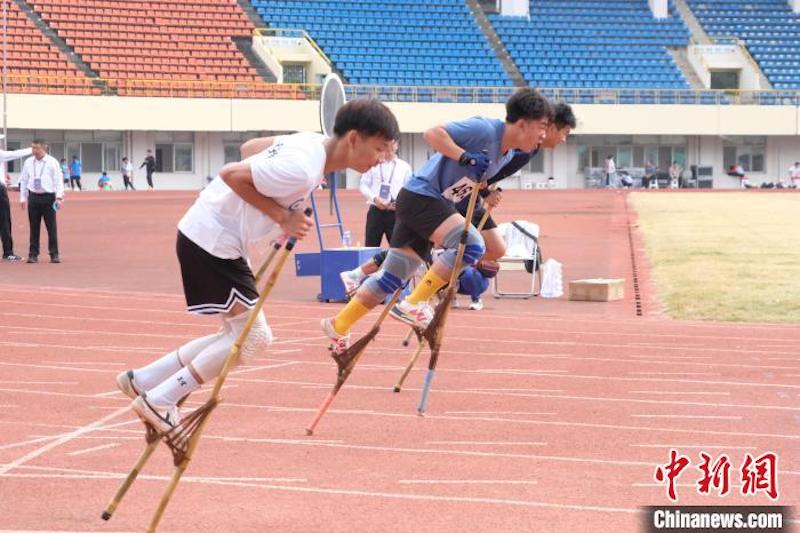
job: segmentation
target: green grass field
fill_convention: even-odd
[[[628,199],[639,215],[639,229],[643,235],[658,299],[672,318],[727,321],[800,323],[800,190],[782,193],[729,192],[723,193],[632,193]]]

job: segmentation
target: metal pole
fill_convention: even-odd
[[[7,149],[8,138],[7,137],[7,0],[2,0],[3,4],[2,8],[3,28],[3,57],[2,74],[3,96],[3,141],[2,145],[4,150]]]

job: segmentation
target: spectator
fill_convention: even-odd
[[[56,211],[61,205],[63,201],[64,186],[59,161],[46,153],[47,145],[44,141],[37,139],[32,142],[33,157],[28,158],[23,164],[20,181],[20,202],[23,209],[27,206],[30,225],[30,239],[28,263],[38,263],[41,219],[43,219],[48,232],[48,247],[51,263],[60,263],[57,238]]]
[[[792,187],[796,188],[800,187],[800,162],[795,162],[794,165],[789,168],[789,172],[790,184]]]
[[[683,168],[676,162],[678,161],[673,161],[669,169],[669,174],[673,188],[678,188],[683,187],[682,178],[683,172]]]
[[[124,184],[124,189],[126,192],[130,186],[130,189],[136,191],[133,182],[133,167],[127,157],[123,157],[122,160],[121,171]]]
[[[101,175],[98,179],[98,189],[104,191],[111,191],[112,189],[111,184],[111,180],[106,171],[102,171]]]
[[[458,294],[462,294],[469,295],[471,300],[468,308],[471,310],[480,311],[484,307],[481,296],[488,288],[489,284],[489,279],[495,277],[499,269],[499,264],[494,261],[481,260],[474,266],[466,266],[459,277]],[[454,304],[458,306],[457,300],[454,300]]]
[[[66,158],[62,158],[60,161],[60,165],[64,184],[65,188],[70,185],[69,170]]]
[[[611,187],[616,186],[616,167],[613,155],[608,155],[605,161],[604,169],[606,176],[606,186]]]
[[[6,162],[24,157],[30,155],[32,151],[30,147],[24,149],[12,151],[0,150],[0,239],[2,240],[3,254],[3,259],[10,262],[16,262],[23,259],[14,253],[13,246],[11,214],[9,198],[7,192],[7,187],[11,185],[10,177],[6,171]]]
[[[140,165],[139,169],[145,166],[146,172],[146,177],[148,185],[149,190],[153,190],[153,174],[156,168],[156,161],[153,155],[152,156],[152,151],[148,149],[144,162]]]
[[[395,211],[394,202],[400,190],[412,175],[412,170],[408,163],[400,159],[396,155],[398,145],[395,141],[392,146],[392,150],[387,156],[385,160],[363,174],[360,181],[360,190],[370,206],[366,217],[365,240],[365,247],[380,247],[384,234],[388,245],[391,238],[395,223]]]
[[[657,167],[652,163],[649,159],[645,164],[644,170],[644,174],[642,182],[642,186],[645,188],[649,188],[653,180],[656,180]],[[656,189],[657,187],[657,180],[656,182]]]
[[[81,180],[82,168],[82,162],[77,155],[72,155],[72,161],[70,167],[70,186],[71,190],[75,190],[75,185],[80,190],[82,190]]]

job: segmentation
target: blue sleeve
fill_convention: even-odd
[[[474,117],[463,121],[452,122],[445,125],[445,129],[456,144],[468,152],[476,152],[484,149],[488,149],[494,139],[495,131],[490,122],[484,118],[478,117]]]

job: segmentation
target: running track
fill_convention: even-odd
[[[290,264],[266,309],[277,340],[271,349],[234,372],[195,456],[161,523],[163,531],[637,531],[640,506],[667,504],[666,489],[654,481],[655,466],[666,464],[671,446],[693,460],[677,485],[681,504],[772,504],[765,495],[739,496],[738,468],[745,454],[778,453],[780,504],[794,504],[800,487],[800,348],[800,327],[674,322],[660,315],[647,278],[647,267],[623,196],[612,192],[515,192],[508,194],[498,219],[526,218],[542,224],[544,253],[565,263],[565,279],[592,276],[626,277],[628,299],[610,304],[575,303],[564,300],[488,300],[484,312],[453,311],[426,418],[414,414],[424,364],[412,373],[401,395],[390,391],[410,352],[399,344],[405,330],[388,322],[311,439],[303,431],[335,377],[317,321],[339,307],[315,303],[316,280],[294,277]],[[214,329],[215,320],[185,315],[173,247],[175,223],[192,198],[189,193],[73,194],[59,217],[63,265],[1,264],[0,273],[0,530],[140,531],[146,526],[171,472],[171,459],[162,446],[108,524],[98,516],[143,447],[142,426],[126,409],[128,401],[114,389],[113,376]],[[732,493],[725,497],[698,495],[695,489],[699,451],[729,455],[733,464]],[[353,227],[366,209],[354,195],[345,193],[342,204]],[[19,211],[14,211],[17,252],[24,251],[28,235]],[[636,261],[643,316],[637,316],[631,279]],[[300,248],[315,249],[313,239]]]

